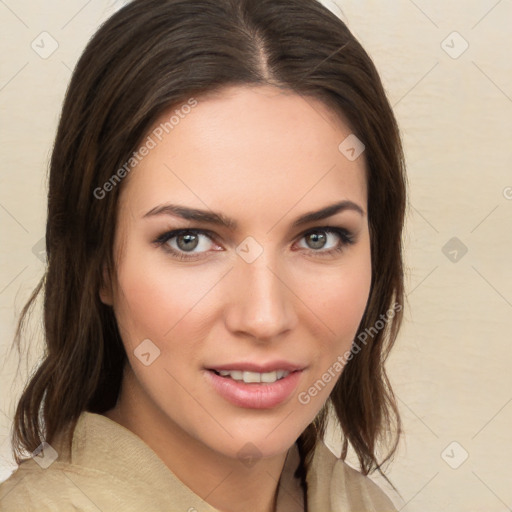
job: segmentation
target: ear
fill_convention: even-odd
[[[106,264],[104,264],[102,268],[102,281],[100,285],[99,293],[100,299],[105,305],[112,306],[113,304],[112,279],[111,280]]]

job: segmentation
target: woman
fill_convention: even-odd
[[[395,510],[390,499],[366,476],[391,458],[397,446],[401,423],[383,364],[398,332],[402,316],[403,286],[401,239],[405,206],[405,174],[398,128],[373,63],[343,23],[315,0],[134,0],[108,20],[90,41],[74,72],[64,104],[51,161],[47,231],[48,271],[24,310],[17,333],[18,342],[30,304],[43,289],[46,355],[21,396],[15,416],[13,442],[18,469],[0,488],[1,510],[103,510],[276,511]],[[328,416],[338,420],[342,433],[342,457],[338,460],[322,442]],[[349,445],[358,457],[360,473],[344,463]],[[389,448],[381,461],[377,456],[381,443]]]

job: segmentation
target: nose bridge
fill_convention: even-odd
[[[233,274],[234,286],[234,292],[227,319],[230,330],[244,332],[258,338],[267,339],[274,337],[294,326],[295,320],[295,314],[291,297],[293,296],[285,284],[286,280],[279,265],[271,255],[271,250],[262,250],[260,255],[251,261],[241,256],[237,260]]]

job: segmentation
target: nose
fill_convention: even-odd
[[[297,316],[293,301],[294,295],[287,282],[285,273],[274,264],[270,267],[270,262],[264,253],[250,264],[239,257],[231,276],[231,290],[229,303],[225,310],[225,319],[226,327],[234,334],[243,334],[260,341],[271,341],[281,335],[293,329],[297,323]]]

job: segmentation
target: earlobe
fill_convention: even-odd
[[[112,306],[113,304],[112,289],[112,285],[108,270],[106,266],[107,265],[103,265],[102,274],[102,281],[100,285],[99,291],[99,295],[100,299],[105,305]]]

